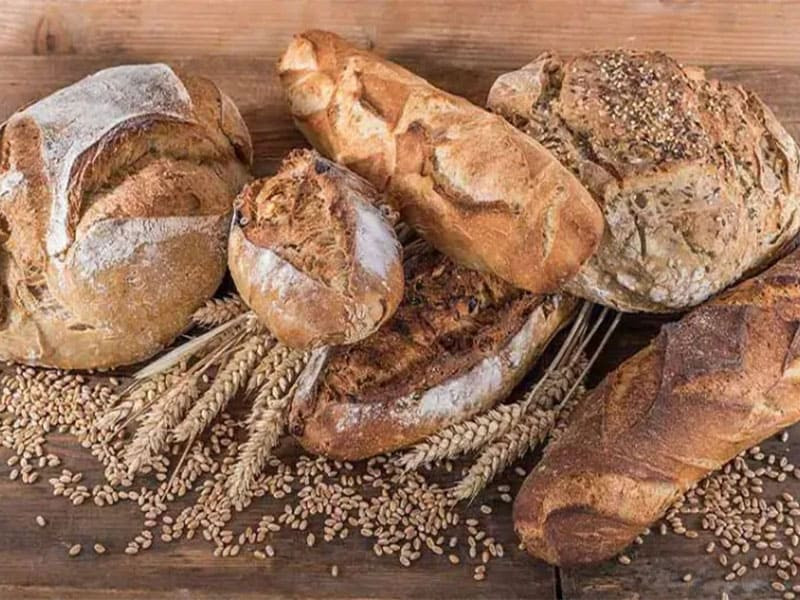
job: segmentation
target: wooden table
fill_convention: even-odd
[[[645,1],[527,2],[457,1],[261,1],[211,2],[128,0],[89,0],[57,3],[28,0],[5,0],[0,7],[0,120],[16,108],[100,68],[125,63],[163,61],[212,77],[238,103],[255,141],[257,173],[269,173],[288,150],[304,143],[288,119],[275,75],[274,62],[293,33],[311,27],[329,28],[403,63],[443,87],[480,103],[497,74],[525,63],[547,48],[569,55],[586,48],[625,46],[663,49],[683,61],[706,65],[712,74],[742,84],[759,92],[797,139],[800,128],[800,3],[733,0],[715,2]],[[512,550],[505,559],[493,562],[486,582],[473,583],[468,568],[453,568],[444,560],[425,560],[410,569],[401,569],[394,561],[376,558],[361,538],[308,549],[298,535],[278,539],[279,556],[264,563],[245,556],[222,560],[213,558],[207,543],[166,544],[133,559],[122,554],[126,540],[138,531],[139,514],[127,504],[103,510],[90,506],[72,507],[51,498],[47,483],[27,487],[8,481],[5,450],[0,452],[0,598],[84,598],[427,597],[555,598],[576,599],[644,598],[649,599],[718,598],[724,588],[735,598],[773,598],[767,583],[752,579],[722,586],[722,569],[705,555],[702,542],[671,536],[652,536],[636,550],[632,566],[613,562],[583,569],[553,569],[516,551],[508,506],[490,496],[495,511],[490,532]],[[658,330],[658,319],[627,317],[593,376],[594,380],[645,343]],[[72,468],[98,478],[93,458],[65,438],[52,438]],[[111,553],[100,558],[86,551],[77,559],[67,559],[64,544],[93,544],[99,530]],[[787,447],[774,440],[764,445],[800,461],[800,445]],[[49,527],[40,530],[34,522],[36,514],[49,515]],[[334,562],[342,568],[336,580],[328,572]],[[785,488],[798,495],[800,483],[793,480]],[[695,575],[690,584],[680,580],[689,570]]]

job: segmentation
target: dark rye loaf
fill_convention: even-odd
[[[513,287],[494,276],[464,268],[419,241],[407,251],[405,266],[406,287],[404,298],[394,316],[373,335],[354,345],[329,349],[301,375],[290,415],[290,430],[308,450],[340,459],[361,459],[409,445],[442,428],[483,411],[507,397],[528,370],[555,333],[569,320],[578,302],[568,296],[536,296]]]

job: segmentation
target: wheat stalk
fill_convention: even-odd
[[[239,456],[233,468],[228,485],[229,494],[234,506],[240,509],[246,504],[252,487],[265,465],[273,449],[284,432],[291,398],[294,391],[294,383],[308,360],[308,355],[293,351],[272,371],[254,399],[252,410],[248,418],[248,439],[241,445]]]
[[[240,296],[233,294],[225,298],[214,298],[207,300],[203,306],[196,310],[192,317],[193,322],[200,327],[211,328],[218,326],[248,311],[248,308],[242,300]]]
[[[483,450],[476,461],[470,468],[466,475],[451,491],[454,498],[461,500],[474,497],[491,481],[511,464],[543,442],[553,429],[561,411],[566,404],[558,404],[549,409],[536,408],[525,415],[521,421],[496,441],[492,443]],[[554,388],[552,393],[563,395],[566,391],[559,391],[564,388]]]
[[[220,368],[211,386],[207,389],[190,410],[187,416],[173,431],[173,437],[176,442],[183,442],[195,439],[215,418],[247,381],[250,374],[263,356],[272,340],[271,336],[262,334],[252,336],[231,353],[229,359]]]
[[[144,416],[131,442],[125,450],[125,460],[129,475],[134,475],[145,465],[149,464],[153,458],[163,453],[169,442],[169,435],[172,430],[181,420],[190,406],[199,396],[198,380],[203,372],[198,370],[173,387],[160,397]]]

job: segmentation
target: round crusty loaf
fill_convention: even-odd
[[[237,216],[233,223],[229,245],[229,266],[236,285],[243,299],[281,342],[293,348],[306,349],[332,344],[351,344],[370,335],[393,314],[403,295],[402,250],[390,222],[397,216],[387,208],[380,206],[380,196],[368,182],[310,150],[290,153],[275,176],[253,182],[241,193],[236,202]]]
[[[490,272],[523,289],[536,293],[557,292],[594,251],[601,239],[603,220],[599,208],[578,180],[543,147],[496,116],[462,98],[446,93],[397,65],[351,45],[334,34],[322,31],[309,31],[295,37],[279,62],[279,72],[296,125],[319,151],[368,179],[381,191],[388,191],[403,220],[438,249],[466,267]]]
[[[511,393],[558,330],[568,322],[578,302],[567,295],[537,296],[518,289],[492,275],[463,268],[419,240],[408,248],[405,264],[406,284],[404,299],[394,316],[373,335],[356,344],[318,352],[298,379],[289,419],[289,429],[308,451],[339,459],[362,459],[410,445],[442,428],[489,409]]]
[[[521,69],[501,76],[491,90],[487,104],[548,148],[581,179],[603,209],[607,226],[599,249],[566,288],[571,292],[621,310],[667,312],[694,306],[778,255],[800,227],[798,184],[800,165],[797,145],[754,93],[706,78],[700,70],[682,67],[661,52],[604,51],[585,54],[567,62],[547,53]]]
[[[234,196],[247,180],[252,151],[249,134],[234,104],[210,80],[178,75],[165,64],[123,66],[100,71],[12,115],[0,132],[0,358],[31,364],[68,368],[105,368],[140,361],[167,346],[189,323],[192,312],[214,293],[224,273],[227,230]]]

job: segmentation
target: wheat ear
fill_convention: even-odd
[[[173,431],[173,437],[176,442],[183,442],[194,439],[205,429],[236,394],[247,381],[249,376],[272,342],[272,338],[267,335],[252,335],[236,350],[232,352],[229,359],[218,371],[211,386],[207,389],[190,410],[187,416]]]
[[[531,407],[548,409],[552,407],[552,395],[539,393],[541,387],[553,377],[560,381],[570,376],[575,368],[578,344],[582,341],[583,333],[588,323],[592,305],[586,301],[578,313],[557,354],[548,368],[534,387],[527,392],[521,401],[511,404],[503,404],[477,416],[442,429],[416,445],[398,459],[399,464],[409,470],[444,459],[453,458],[479,449],[499,438],[518,424]]]
[[[559,404],[550,409],[537,408],[524,415],[522,420],[501,437],[483,450],[466,475],[451,491],[453,497],[460,500],[473,497],[506,468],[545,440],[553,428],[563,405]],[[554,381],[551,393],[563,395],[566,391],[562,388],[557,388]]]
[[[286,421],[295,381],[307,362],[308,355],[292,351],[281,364],[270,374],[254,399],[253,407],[248,419],[248,439],[241,445],[238,459],[233,468],[228,485],[229,495],[234,505],[240,509],[246,504],[252,487],[258,476],[262,471],[272,451],[285,430]]]
[[[125,462],[127,466],[129,475],[134,475],[144,466],[150,464],[151,460],[163,452],[168,446],[170,433],[183,417],[191,405],[199,396],[198,380],[202,371],[197,371],[173,387],[157,400],[151,408],[145,415],[125,453]]]
[[[200,327],[211,328],[218,326],[248,311],[248,308],[242,300],[240,296],[233,294],[225,298],[214,298],[207,300],[203,306],[196,310],[192,317],[193,322]]]

